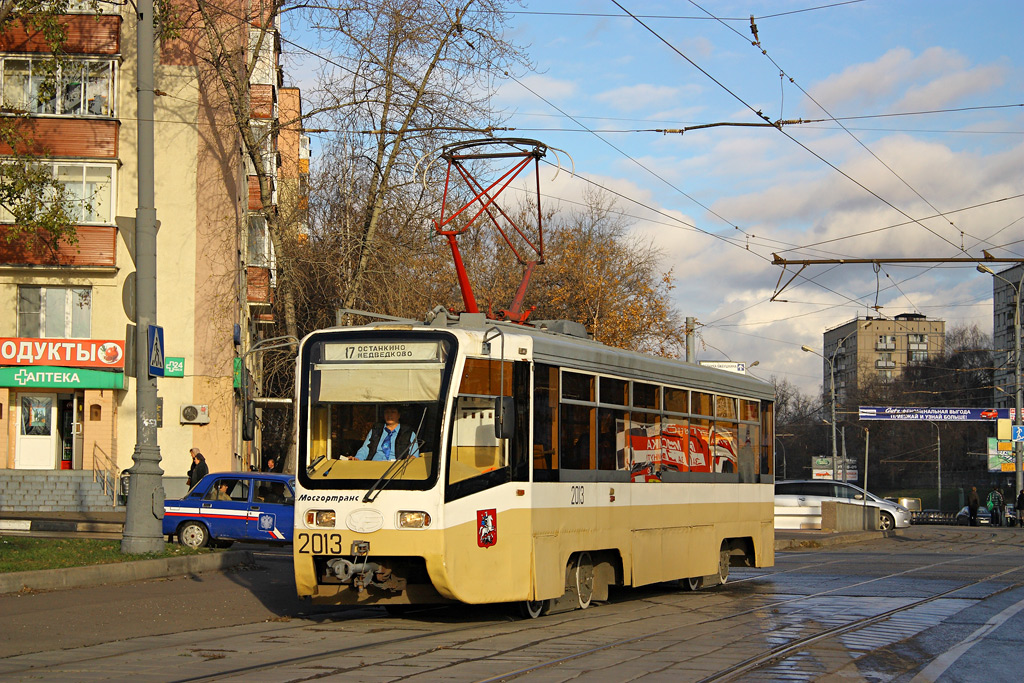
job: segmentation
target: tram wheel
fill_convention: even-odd
[[[727,581],[729,576],[730,562],[730,553],[726,546],[723,544],[720,554],[718,573],[719,584],[724,585]]]
[[[682,586],[685,591],[698,591],[702,587],[703,583],[702,577],[692,577],[690,578],[686,578],[681,581]]]
[[[575,569],[575,585],[580,609],[585,609],[590,606],[594,591],[594,566],[589,552],[584,551],[578,554],[576,558]]]
[[[537,601],[526,600],[518,604],[520,613],[522,617],[530,619],[535,619],[545,614],[548,606],[548,601],[543,600]]]

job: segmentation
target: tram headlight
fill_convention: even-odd
[[[424,528],[430,526],[431,520],[429,513],[419,511],[400,511],[398,514],[398,528]]]
[[[336,513],[332,510],[307,510],[305,514],[305,522],[308,527],[319,527],[334,528],[336,525]]]

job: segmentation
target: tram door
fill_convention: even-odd
[[[515,418],[514,436],[510,439],[499,439],[495,433],[496,397],[512,393],[517,409],[528,408],[529,364],[517,361],[514,382],[512,364],[508,363],[504,373],[505,391],[499,391],[500,372],[497,363],[476,361],[469,363],[456,399],[446,491],[446,517],[466,521],[449,529],[445,541],[446,565],[450,582],[460,600],[473,603],[520,600],[529,597],[531,545],[531,517],[525,484],[515,485],[528,477],[528,410],[522,410]]]
[[[57,394],[20,394],[18,402],[17,431],[15,461],[15,469],[48,470],[55,469],[58,442],[56,425],[57,415]]]

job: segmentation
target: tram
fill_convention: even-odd
[[[563,321],[536,322],[532,327],[491,320],[476,312],[454,317],[441,312],[424,322],[392,321],[317,331],[302,339],[297,360],[297,466],[293,555],[297,592],[317,603],[397,606],[446,602],[518,604],[526,616],[580,608],[607,599],[609,587],[679,581],[689,590],[727,581],[730,565],[766,567],[774,563],[773,496],[774,395],[772,386],[751,376],[605,346],[590,339],[580,324]],[[398,422],[397,437],[389,434],[388,459],[378,457],[384,421]]]

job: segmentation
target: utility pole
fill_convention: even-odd
[[[149,376],[150,362],[147,339],[150,326],[156,324],[157,303],[156,282],[156,219],[154,177],[154,30],[153,0],[137,0],[138,187],[138,201],[135,226],[136,236],[136,427],[137,439],[130,474],[125,526],[120,551],[126,554],[158,553],[164,549],[162,530],[164,494],[157,433],[157,378]]]

